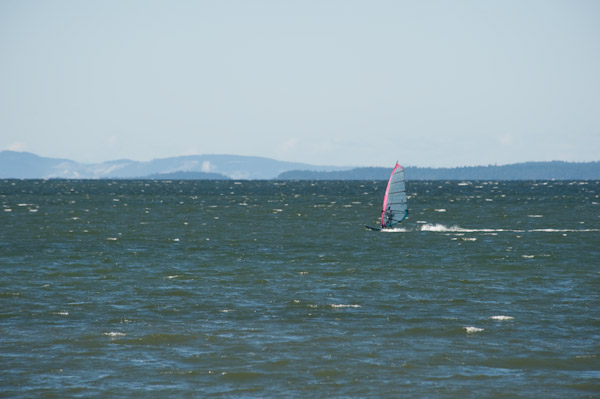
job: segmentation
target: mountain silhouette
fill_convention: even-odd
[[[329,166],[318,166],[302,163],[287,162],[261,157],[229,155],[192,155],[157,159],[146,162],[135,161],[126,159],[92,164],[79,163],[68,159],[51,158],[43,157],[27,152],[0,151],[0,178],[37,179],[59,178],[80,179],[115,178],[141,178],[183,172],[212,173],[234,179],[272,179],[284,172],[297,169],[319,171],[327,171],[346,170],[351,168]]]

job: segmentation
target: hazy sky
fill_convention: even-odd
[[[125,158],[140,160],[191,154],[224,154],[255,155],[316,164],[390,166],[397,160],[408,166],[452,166],[556,160],[577,161],[600,160],[600,0],[432,1],[271,0],[154,1],[142,0],[55,1],[1,0],[0,5],[0,148],[91,162]]]

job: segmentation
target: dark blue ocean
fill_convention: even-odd
[[[2,180],[0,188],[0,398],[585,398],[600,398],[600,181],[412,182],[408,175],[409,215],[401,227],[391,232],[373,232],[363,227],[377,222],[386,182],[350,181],[285,182],[281,181],[212,181]]]

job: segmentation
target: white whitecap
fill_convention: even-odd
[[[406,228],[386,228],[379,230],[382,232],[388,233],[405,232],[407,231]]]
[[[53,314],[58,315],[64,316],[68,316],[69,314],[69,312],[67,311],[56,311],[58,312],[53,312]]]
[[[461,228],[463,227],[453,226],[449,227],[445,225],[441,224],[435,224],[427,223],[419,227],[421,231],[439,232],[462,233],[479,233],[494,234],[500,232],[524,232],[524,230],[517,230],[495,229],[487,228],[477,229]]]
[[[331,304],[330,306],[333,308],[360,308],[361,306],[357,304]]]
[[[466,327],[462,327],[466,330],[467,333],[474,333],[484,331],[484,330],[485,329],[476,327],[470,326],[464,326]]]
[[[104,335],[107,336],[113,337],[122,336],[126,336],[126,334],[121,332],[105,332]]]
[[[493,315],[495,316],[491,316],[490,319],[502,321],[512,320],[515,318],[511,316],[501,315]]]
[[[442,224],[426,224],[421,226],[421,231],[440,232],[448,232],[452,231],[454,232],[461,231],[461,229],[457,227],[448,227]]]

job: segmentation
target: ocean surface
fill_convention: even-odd
[[[594,398],[600,397],[600,182],[542,181],[509,182],[411,181],[408,175],[410,217],[393,232],[371,232],[363,227],[378,222],[385,181],[329,181],[307,182],[259,181],[132,181],[0,180],[0,397],[13,398]]]

